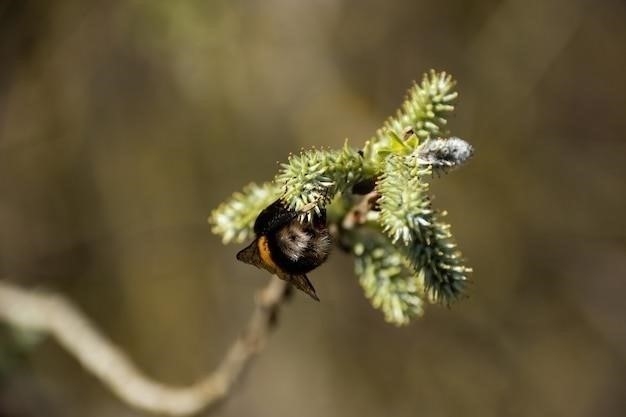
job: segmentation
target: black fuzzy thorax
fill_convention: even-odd
[[[326,225],[325,209],[319,214],[315,213],[311,222],[299,222],[298,213],[285,207],[281,200],[277,200],[261,212],[255,221],[254,230],[257,236],[265,236],[267,240],[271,258],[282,271],[292,274],[303,274],[309,272],[317,267],[327,259],[330,246],[330,239]]]
[[[297,234],[291,233],[289,229],[295,227],[292,225],[286,225],[275,233],[270,234],[266,236],[270,250],[270,255],[276,264],[284,271],[291,274],[302,274],[307,273],[319,266],[327,259],[330,240],[326,230],[316,230],[311,225],[305,224],[300,224],[301,229],[299,229]]]

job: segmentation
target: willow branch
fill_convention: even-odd
[[[355,226],[360,225],[366,222],[368,213],[375,207],[380,196],[379,192],[375,190],[363,196],[360,201],[355,204],[347,213],[342,220],[342,228],[346,230],[351,230],[355,228]]]
[[[254,310],[246,328],[241,336],[236,339],[215,371],[188,387],[172,387],[153,380],[141,372],[120,348],[116,346],[97,330],[96,326],[75,306],[67,299],[58,294],[28,290],[5,281],[0,281],[0,319],[15,328],[49,334],[89,372],[99,379],[124,402],[135,408],[154,413],[181,416],[192,415],[215,404],[227,396],[231,389],[253,357],[261,350],[275,321],[276,315],[285,295],[286,283],[274,277],[256,296]]]

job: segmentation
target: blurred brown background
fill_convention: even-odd
[[[319,0],[315,1],[107,1],[0,1],[0,275],[26,286],[50,288],[68,295],[151,376],[171,384],[188,384],[214,368],[250,313],[252,292],[266,281],[266,274],[235,261],[236,246],[223,247],[205,222],[210,210],[247,182],[269,180],[289,153],[315,145],[339,147],[346,136],[357,147],[396,109],[411,81],[430,68],[449,70],[459,81],[460,99],[450,129],[476,146],[476,157],[464,168],[434,181],[435,205],[447,209],[457,240],[474,269],[471,298],[449,309],[430,306],[424,318],[405,328],[389,327],[364,298],[353,273],[351,259],[338,253],[312,276],[323,302],[319,305],[299,295],[283,312],[281,326],[230,399],[214,412],[220,416],[623,416],[626,411],[626,303],[622,300],[626,287],[626,159],[626,4],[621,1],[546,0],[424,1]],[[117,400],[50,339],[20,359],[6,346],[0,382],[0,416],[141,416]]]

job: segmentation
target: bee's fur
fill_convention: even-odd
[[[272,235],[268,235],[268,242],[275,262],[280,265],[283,270],[292,273],[306,273],[312,270],[321,264],[327,259],[331,245],[330,238],[325,228],[321,230],[315,229],[312,225],[299,223],[301,222],[296,219],[277,231]]]
[[[257,236],[253,243],[237,254],[237,259],[266,270],[289,282],[315,299],[319,300],[313,287],[305,274],[319,266],[327,259],[331,246],[331,241],[326,224],[326,218],[324,210],[314,215],[311,222],[301,222],[298,218],[300,213],[286,208],[281,201],[277,200],[261,212],[255,221],[254,230]]]
[[[283,254],[292,261],[296,261],[304,256],[311,241],[314,237],[312,233],[307,233],[306,229],[293,222],[280,229],[276,233],[276,242],[278,246],[282,251]]]

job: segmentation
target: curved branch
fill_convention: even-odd
[[[274,323],[278,309],[285,297],[287,283],[275,277],[255,297],[255,308],[244,332],[232,345],[215,371],[189,387],[171,387],[153,380],[142,373],[131,361],[122,350],[100,333],[92,322],[66,298],[52,293],[28,290],[5,281],[0,281],[0,320],[21,329],[47,333],[54,337],[61,346],[77,359],[86,370],[98,378],[122,400],[131,406],[148,412],[178,416],[192,415],[215,404],[228,395],[232,387],[252,358],[261,350]]]

